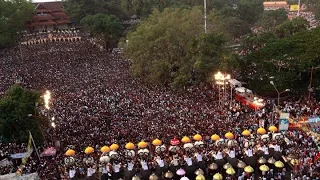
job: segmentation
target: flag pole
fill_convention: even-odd
[[[40,158],[37,147],[36,146],[32,135],[30,131],[29,131],[31,138],[32,142],[36,152],[39,159],[40,161]]]

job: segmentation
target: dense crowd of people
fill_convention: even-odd
[[[253,110],[233,100],[232,103],[226,101],[223,105],[218,106],[218,92],[217,87],[191,87],[183,91],[176,91],[168,87],[149,84],[131,76],[129,68],[131,62],[117,53],[112,53],[100,48],[91,40],[84,38],[80,42],[51,42],[43,44],[24,45],[20,48],[7,49],[0,51],[0,96],[18,80],[22,86],[41,91],[50,90],[52,97],[49,113],[50,119],[54,117],[55,126],[45,132],[46,142],[39,150],[49,147],[57,147],[56,155],[38,158],[34,151],[23,169],[23,173],[39,172],[41,179],[77,179],[86,178],[91,179],[98,177],[104,179],[132,179],[133,175],[146,180],[154,173],[160,179],[168,178],[168,171],[173,173],[173,179],[180,179],[180,175],[192,179],[196,178],[195,171],[200,168],[207,179],[212,179],[214,174],[220,172],[227,179],[318,179],[320,170],[320,162],[315,160],[319,152],[317,136],[297,129],[284,132],[282,139],[276,140],[270,136],[266,142],[256,132],[260,119],[266,120],[263,126],[267,129],[272,124],[278,125],[278,116],[274,110],[272,102],[267,102],[265,108],[258,110]],[[320,103],[314,100],[310,102],[300,99],[290,99],[280,105],[282,110],[291,113],[292,117],[309,116],[320,116]],[[173,138],[180,140],[184,136],[191,137],[196,134],[200,134],[203,138],[203,145],[188,151],[184,149],[181,141],[175,151],[170,151],[169,147]],[[129,141],[136,144],[141,141],[148,142],[149,153],[140,156],[137,151],[132,158],[125,154],[125,146]],[[26,144],[7,144],[1,143],[0,160],[14,153],[26,152]],[[272,157],[276,160],[280,160],[286,165],[282,168],[276,168],[272,163],[264,162],[271,168],[264,176],[259,169],[263,157],[266,161]],[[216,134],[223,138],[226,132],[233,132],[235,141],[230,142],[226,140],[221,144],[216,144],[210,139],[211,135]],[[9,165],[0,168],[0,173],[4,174],[16,171],[16,167],[20,165],[21,159],[12,159]],[[101,146],[119,144],[118,155],[113,157],[109,154],[100,152]],[[166,146],[165,151],[157,151],[151,143],[156,138],[160,139]],[[239,160],[253,167],[254,173],[244,173],[238,165]],[[237,172],[233,175],[226,174],[223,165],[228,161]],[[68,147],[76,151],[72,161],[64,155]],[[95,152],[88,155],[83,152],[87,146],[93,147]],[[244,129],[250,130],[252,134],[249,139],[241,134]],[[100,156],[108,156],[110,160],[100,162]],[[289,154],[292,159],[300,159],[299,163],[290,163]],[[176,172],[181,169],[186,173],[182,175]]]

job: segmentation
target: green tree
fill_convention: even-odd
[[[246,22],[250,25],[254,25],[259,19],[261,15],[262,15],[264,11],[263,6],[263,0],[240,0],[237,6],[237,10],[239,13],[240,19]]]
[[[0,135],[9,140],[15,140],[19,142],[26,142],[28,139],[28,131],[31,132],[35,140],[39,141],[43,140],[42,137],[40,128],[42,128],[49,126],[47,120],[39,115],[36,106],[36,102],[40,102],[40,93],[32,90],[23,89],[23,88],[17,85],[12,86],[0,100]]]
[[[298,17],[291,20],[287,20],[283,23],[279,25],[275,28],[275,34],[280,38],[281,38],[294,35],[295,34],[300,32],[307,31],[310,26],[308,21],[306,19]]]
[[[115,45],[116,45],[122,34],[123,28],[122,24],[121,23],[117,17],[113,15],[100,14],[96,14],[94,15],[89,15],[84,18],[81,20],[81,24],[91,33],[95,36],[100,37],[104,39],[105,45],[106,48],[110,48]]]
[[[260,19],[259,20],[258,24],[264,31],[268,31],[272,30],[277,26],[281,24],[287,20],[288,18],[286,10],[282,8],[283,9],[279,9],[270,11],[264,11]]]
[[[17,32],[21,32],[24,28],[25,22],[31,19],[34,11],[34,6],[29,2],[25,0],[14,0],[8,1],[4,0],[0,0],[0,48],[3,47],[14,44],[18,39],[17,38]]]

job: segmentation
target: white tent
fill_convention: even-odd
[[[229,79],[228,81],[230,84],[231,85],[234,87],[241,87],[242,85],[243,84],[239,81],[235,79]]]
[[[244,87],[237,87],[239,88],[235,88],[235,92],[236,91],[239,93],[250,93],[251,95],[252,91]]]

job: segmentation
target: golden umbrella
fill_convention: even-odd
[[[117,144],[113,144],[110,146],[110,150],[115,151],[118,149],[119,149],[119,145]]]
[[[245,172],[250,173],[254,172],[254,169],[250,166],[246,166],[244,169]]]
[[[233,133],[229,132],[225,134],[225,137],[228,139],[233,139],[234,137]]]
[[[158,180],[158,178],[153,172],[153,174],[149,176],[149,180]]]
[[[216,141],[220,140],[220,136],[216,134],[214,134],[211,136],[211,140]]]
[[[223,168],[227,170],[227,169],[232,168],[232,165],[229,163],[225,163],[227,164],[224,164]]]
[[[267,162],[265,158],[264,157],[260,157],[258,161],[259,164],[265,164]]]
[[[162,144],[161,140],[157,139],[156,139],[152,141],[152,143],[154,146],[158,146],[162,145]]]
[[[197,175],[196,180],[205,180],[205,179],[204,175]]]
[[[185,136],[181,139],[181,142],[186,143],[190,143],[191,141],[189,137]]]
[[[138,143],[138,147],[142,149],[146,148],[147,147],[147,143],[143,141],[142,141]]]
[[[139,177],[135,175],[136,176],[132,177],[132,180],[140,180],[140,178]]]
[[[108,153],[110,150],[111,149],[107,146],[103,146],[100,150],[101,152]]]
[[[199,169],[195,171],[195,174],[198,175],[203,175],[204,174],[203,170],[199,168]]]
[[[261,127],[257,129],[257,134],[258,134],[262,135],[267,133],[265,129]]]
[[[252,133],[248,130],[244,130],[242,133],[243,136],[250,136],[251,134]]]
[[[223,180],[223,176],[219,173],[216,173],[213,177],[214,180]]]
[[[284,166],[283,162],[281,161],[277,161],[274,163],[275,167],[279,168],[283,168]]]
[[[239,160],[238,164],[237,162],[237,167],[241,169],[244,169],[242,168],[246,167],[246,165],[243,161]]]
[[[86,153],[84,154],[90,154],[94,152],[94,148],[90,147],[87,147],[84,152]]]
[[[226,172],[227,174],[232,175],[236,173],[234,169],[231,167],[227,169]]]
[[[215,170],[218,169],[218,165],[215,163],[211,163],[209,166],[210,171],[211,170]]]
[[[167,171],[164,176],[166,177],[164,178],[169,178],[169,179],[173,177],[173,173],[171,171]]]
[[[269,167],[268,166],[264,164],[265,165],[262,165],[258,168],[263,172],[269,171]]]
[[[132,143],[130,142],[126,144],[125,147],[125,148],[129,150],[133,150],[135,147],[136,146]]]
[[[297,159],[292,159],[290,162],[290,164],[295,165],[299,165],[299,160]]]
[[[196,141],[201,141],[202,140],[202,136],[198,134],[194,135],[193,139]]]
[[[267,162],[270,164],[273,164],[277,161],[272,157],[270,157]]]
[[[268,130],[271,132],[276,132],[278,130],[276,126],[270,126]]]
[[[68,156],[74,156],[75,155],[75,151],[71,149],[70,149],[66,151],[65,155]]]

